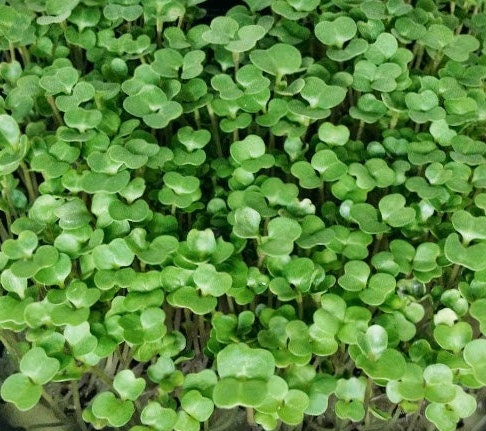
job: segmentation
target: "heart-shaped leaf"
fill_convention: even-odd
[[[135,401],[142,393],[145,388],[146,384],[145,380],[142,378],[136,378],[132,370],[121,370],[115,377],[113,382],[113,386],[120,396],[122,400],[130,400]]]
[[[206,42],[219,45],[223,45],[227,44],[234,38],[239,26],[237,21],[230,17],[222,17],[217,17],[212,20],[210,25],[210,29],[206,31],[202,34],[202,37]]]
[[[318,131],[319,139],[329,145],[336,146],[341,146],[345,145],[348,141],[350,136],[350,131],[346,126],[342,125],[335,125],[331,123],[326,122],[321,124]]]
[[[162,407],[159,403],[155,401],[150,401],[144,408],[141,414],[141,422],[146,425],[152,426],[156,429],[160,431],[171,431],[176,423],[177,421],[177,413],[173,409],[167,408]]]
[[[443,348],[454,352],[458,352],[466,346],[466,344],[472,340],[473,334],[471,326],[466,322],[459,322],[451,326],[440,324],[435,327],[434,332],[434,337],[438,344]]]
[[[267,380],[274,374],[275,361],[272,354],[268,350],[260,349],[253,349],[242,343],[229,345],[217,354],[217,370],[220,378],[231,377],[242,379],[256,379]]]
[[[261,217],[259,213],[255,210],[249,207],[243,207],[236,210],[234,216],[234,220],[233,231],[235,235],[241,238],[255,238],[259,236],[260,225]]]
[[[184,286],[169,294],[167,298],[168,301],[171,305],[183,308],[188,308],[196,314],[203,315],[212,312],[216,308],[217,302],[216,297],[210,296],[202,296],[196,288],[189,286]]]
[[[102,392],[95,397],[91,408],[94,415],[98,418],[107,420],[112,427],[121,427],[128,423],[135,410],[133,403],[129,400],[124,401],[117,399],[113,393],[109,392]]]
[[[15,149],[17,147],[20,136],[20,130],[18,125],[16,121],[10,116],[3,113],[0,117],[0,148],[5,148],[10,147]]]
[[[354,37],[357,31],[357,26],[354,20],[349,17],[343,16],[337,18],[333,21],[321,21],[316,25],[315,30],[316,37],[325,45],[334,46],[341,48],[343,44]]]
[[[41,347],[35,347],[27,352],[22,358],[20,365],[20,370],[25,376],[29,377],[32,382],[37,385],[42,385],[48,382],[56,375],[60,368],[60,364],[57,359],[48,357],[45,352]]]
[[[464,247],[459,240],[459,236],[455,233],[451,233],[447,238],[445,243],[444,250],[445,256],[452,262],[461,265],[474,271],[478,271],[486,268],[486,262],[483,258],[486,252],[486,244],[480,243],[468,247]]]
[[[312,167],[320,173],[323,180],[328,182],[335,181],[340,178],[345,174],[347,169],[346,165],[339,160],[334,151],[330,150],[319,150],[312,158],[311,163]]]
[[[475,378],[481,383],[486,384],[486,339],[477,339],[469,342],[464,348],[464,360],[472,367]]]
[[[451,220],[455,230],[459,232],[463,238],[466,244],[476,239],[486,239],[486,217],[483,216],[475,217],[468,212],[463,210],[461,210],[456,212],[452,215]]]
[[[416,214],[414,208],[405,207],[406,201],[402,194],[391,194],[382,198],[379,203],[379,207],[382,218],[387,224],[393,227],[401,227],[411,223],[415,220]]]
[[[386,349],[388,344],[388,336],[385,329],[379,325],[371,325],[365,333],[358,336],[358,345],[363,352],[369,359],[374,360],[379,359]]]
[[[193,280],[204,296],[212,295],[210,296],[218,297],[224,294],[231,288],[232,282],[231,276],[227,273],[221,272],[217,272],[214,266],[209,264],[202,264],[193,272]]]
[[[280,43],[272,45],[268,50],[253,50],[250,54],[250,59],[253,64],[261,70],[272,75],[279,77],[295,73],[301,68],[302,59],[299,50],[291,45]]]
[[[453,376],[451,369],[446,365],[442,364],[434,364],[428,366],[424,369],[423,376],[426,383],[425,398],[432,402],[445,403],[452,401],[455,396],[455,386],[452,384]]]
[[[44,76],[40,79],[39,84],[48,94],[52,95],[57,94],[62,92],[66,94],[70,94],[75,85],[77,81],[79,76],[79,72],[74,68],[70,66],[65,67],[57,68],[51,74]]]
[[[35,384],[26,376],[20,373],[15,373],[6,378],[2,385],[0,394],[5,401],[14,403],[17,408],[21,411],[26,411],[32,409],[40,400],[42,393],[42,386]]]
[[[225,377],[218,381],[213,392],[213,400],[215,405],[220,408],[230,409],[237,406],[254,407],[258,406],[263,403],[263,402],[267,396],[268,386],[267,382],[259,379],[252,379],[242,380],[231,377]]]
[[[214,405],[211,399],[205,397],[197,390],[191,390],[184,395],[181,400],[181,406],[187,413],[198,421],[203,422],[207,420],[212,414],[214,409]]]
[[[37,236],[34,232],[28,230],[20,233],[17,240],[11,239],[4,241],[1,247],[1,251],[7,256],[11,259],[14,260],[25,258],[29,258],[38,245],[38,241]]]
[[[359,291],[365,289],[370,272],[370,268],[364,261],[351,261],[346,263],[344,268],[345,270],[345,274],[339,277],[338,282],[341,287],[346,290],[351,291]]]

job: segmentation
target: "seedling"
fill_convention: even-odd
[[[381,1],[249,0],[216,15],[204,0],[79,1],[5,2],[0,7],[0,340],[4,348],[0,396],[23,413],[42,403],[66,426],[85,431],[111,429],[126,431],[190,431],[237,428],[280,429],[433,429],[454,431],[462,419],[473,416],[486,383],[486,184],[485,7],[483,2]]]

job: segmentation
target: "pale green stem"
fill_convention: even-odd
[[[12,62],[12,63],[16,60],[15,55],[15,49],[13,44],[11,43],[9,44],[10,58],[10,62]]]
[[[370,399],[372,394],[373,382],[371,378],[368,378],[367,381],[364,404],[366,406],[365,425],[365,429],[368,429],[370,424],[371,417],[370,416]]]
[[[233,300],[231,296],[230,295],[226,295],[228,307],[231,313],[235,314],[235,308]]]
[[[68,424],[71,422],[70,420],[58,406],[58,405],[54,399],[43,389],[42,393],[42,397],[54,414],[62,421],[66,424]]]
[[[25,163],[23,160],[20,164],[24,179],[24,183],[28,193],[30,203],[34,202],[37,197],[37,194],[33,184],[31,174],[28,168]]]
[[[53,112],[54,116],[55,119],[58,126],[62,126],[64,123],[59,111],[55,103],[55,101],[52,95],[47,95],[46,98]]]
[[[365,122],[362,120],[360,120],[358,130],[356,135],[356,139],[358,142],[361,138],[364,130]]]
[[[109,386],[112,386],[113,382],[113,379],[111,378],[106,374],[98,368],[95,366],[93,366],[89,368],[89,370],[90,372],[98,377],[105,383]]]
[[[158,17],[156,20],[156,42],[158,47],[161,47],[162,43],[162,39],[163,23],[162,19]]]
[[[391,116],[389,128],[394,130],[397,124],[399,119],[399,115],[400,115],[398,111],[393,111]]]
[[[452,288],[453,287],[460,272],[462,268],[462,266],[458,264],[455,264],[452,269],[451,274],[448,281],[448,288]]]
[[[301,321],[303,318],[304,311],[303,306],[303,300],[301,292],[297,289],[297,296],[296,300],[298,309],[298,316]]]
[[[255,424],[254,416],[254,412],[253,408],[246,407],[246,413],[247,423],[252,426]]]
[[[76,420],[79,427],[81,431],[88,431],[88,429],[82,417],[82,408],[80,400],[80,396],[79,392],[78,383],[76,380],[72,380],[74,381],[71,381],[71,390],[73,398],[73,402],[76,415]]]
[[[10,236],[4,225],[2,221],[0,219],[0,238],[2,242],[2,243],[7,240]]]
[[[22,46],[18,48],[24,64],[24,66],[28,66],[30,63],[30,55],[28,49],[24,46]]]
[[[418,42],[416,46],[417,48],[415,55],[415,59],[414,68],[416,69],[420,69],[420,66],[422,62],[425,50],[425,48],[423,44],[419,43]]]
[[[180,330],[181,320],[181,315],[182,313],[181,308],[176,308],[175,312],[174,323],[174,329],[175,331],[179,331]]]
[[[204,316],[202,315],[198,315],[198,323],[199,337],[201,348],[201,350],[203,350],[205,346],[206,342],[206,331],[205,327]]]
[[[4,330],[0,330],[0,341],[4,346],[11,356],[13,357],[19,362],[22,355],[21,354],[16,345],[17,341],[13,339],[12,338],[11,333],[8,332]]]
[[[319,188],[319,196],[320,202],[322,205],[325,201],[325,191],[324,182],[322,182]]]
[[[213,110],[212,109],[209,104],[206,107],[210,118],[212,131],[213,133],[213,138],[216,145],[216,148],[218,157],[223,158],[224,156],[222,149],[221,142],[217,120]]]
[[[232,55],[235,72],[235,76],[238,71],[239,69],[240,58],[240,54],[237,52],[233,52]]]
[[[197,128],[199,131],[201,128],[201,122],[200,113],[198,108],[196,108],[194,112],[194,117]]]

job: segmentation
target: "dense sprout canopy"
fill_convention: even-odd
[[[183,431],[243,429],[411,429],[455,430],[474,413],[486,383],[486,46],[486,13],[483,1],[393,0],[245,0],[224,10],[205,0],[0,0],[0,286],[1,396],[16,413],[35,420],[40,405],[49,406],[51,424],[71,424],[82,431],[117,429],[128,431]]]

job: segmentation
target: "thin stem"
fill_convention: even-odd
[[[301,292],[297,290],[297,297],[296,299],[298,311],[298,316],[301,321],[303,318],[304,311],[303,306],[303,300]]]
[[[124,369],[129,368],[133,357],[133,352],[129,344],[125,343],[122,354],[122,358],[121,356],[123,367]]]
[[[113,379],[111,378],[96,366],[93,366],[89,368],[89,370],[90,372],[98,377],[105,383],[110,386],[112,386],[113,382]]]
[[[322,204],[325,202],[325,187],[324,182],[322,182],[319,188],[319,203]]]
[[[451,274],[449,278],[448,284],[448,288],[452,288],[454,285],[458,276],[462,268],[462,266],[458,264],[455,264],[452,269]]]
[[[47,95],[46,98],[53,112],[56,122],[58,126],[62,126],[64,123],[60,113],[55,103],[55,101],[52,95]]]
[[[18,216],[14,203],[12,199],[11,190],[8,185],[7,179],[5,177],[3,182],[2,180],[2,185],[4,189],[2,194],[4,195],[7,202],[8,203],[9,211],[5,211],[5,213],[7,224],[7,226],[9,229],[12,223],[11,216],[15,218],[19,217]]]
[[[254,411],[253,408],[246,407],[246,413],[247,423],[250,425],[255,425],[254,415]]]
[[[0,219],[0,238],[2,242],[2,243],[8,239],[9,239],[10,236],[4,225],[2,221]]]
[[[421,412],[420,414],[421,408],[419,408],[415,413],[413,418],[410,424],[407,429],[407,431],[413,431],[417,429],[417,423],[421,417]],[[423,404],[423,401],[422,402]]]
[[[394,130],[397,124],[399,119],[399,115],[400,115],[398,111],[393,111],[391,116],[389,128]]]
[[[182,313],[181,308],[176,308],[175,312],[174,323],[174,329],[175,331],[179,331],[181,323],[181,315]]]
[[[71,422],[71,421],[58,406],[55,400],[44,390],[42,392],[42,397],[54,414],[62,421],[67,424]]]
[[[259,270],[261,270],[263,269],[263,265],[266,255],[262,253],[259,253],[258,256],[257,266]]]
[[[37,197],[37,191],[35,190],[31,175],[29,170],[24,161],[20,161],[20,166],[22,171],[24,183],[26,187],[28,193],[29,199],[30,202],[34,202]]]
[[[15,55],[15,49],[13,44],[11,43],[9,43],[10,60],[10,62],[14,62],[16,60]]]
[[[72,380],[74,381],[71,381],[71,391],[73,398],[73,402],[76,415],[76,420],[79,427],[81,431],[88,431],[88,429],[82,417],[82,409],[80,400],[80,396],[79,392],[78,383],[76,380]]]
[[[240,56],[239,52],[233,52],[232,54],[233,62],[235,70],[235,75],[238,71],[239,69],[240,57]]]
[[[198,315],[198,324],[199,338],[200,342],[201,350],[203,350],[206,344],[206,333],[204,317],[203,315]]]
[[[162,19],[158,17],[156,20],[156,39],[157,47],[161,47],[162,43],[162,39],[163,23]]]
[[[443,58],[443,54],[441,53],[435,57],[433,62],[432,64],[432,68],[430,72],[430,74],[435,75],[435,74],[441,63]]]
[[[216,148],[218,157],[223,158],[224,156],[222,149],[221,142],[217,120],[217,119],[212,108],[208,105],[207,104],[206,107],[210,118],[212,131],[213,133],[213,138],[216,145]]]
[[[18,363],[19,362],[22,355],[20,351],[18,349],[16,344],[16,340],[12,339],[12,334],[4,330],[0,330],[0,341],[4,346],[10,355],[16,359]]]
[[[28,50],[25,46],[20,46],[18,49],[23,61],[24,67],[29,65],[30,63],[30,54]]]
[[[194,111],[194,117],[197,128],[199,131],[201,128],[201,122],[200,113],[198,108],[197,107]]]
[[[365,400],[364,405],[366,406],[365,425],[365,429],[369,428],[371,418],[370,417],[370,400],[372,393],[373,386],[373,382],[371,378],[367,378],[367,383],[365,395]]]
[[[414,51],[416,62],[415,60],[414,67],[416,69],[420,69],[420,66],[422,62],[424,53],[425,52],[424,45],[420,43],[417,43],[414,48],[415,53]]]
[[[365,122],[362,120],[360,120],[358,130],[356,135],[356,139],[358,142],[361,138],[364,130]]]
[[[235,308],[233,300],[231,296],[227,295],[226,295],[228,307],[231,313],[235,314]]]
[[[273,133],[270,133],[269,138],[269,148],[268,152],[271,153],[274,151],[275,147],[275,137]]]
[[[373,250],[373,256],[377,254],[380,250],[384,239],[383,234],[377,234],[376,237]]]
[[[10,227],[12,224],[12,213],[11,215],[10,211],[5,211],[5,216],[7,227],[7,231],[10,231]]]

